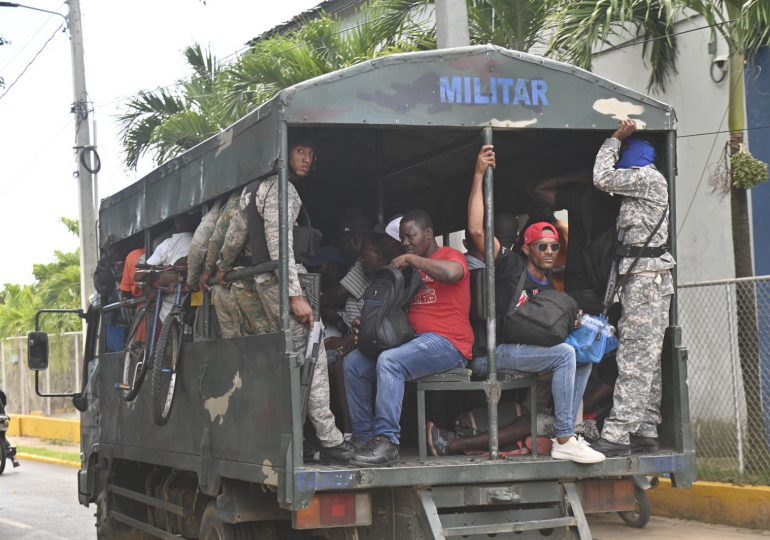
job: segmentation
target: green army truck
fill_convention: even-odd
[[[437,236],[464,230],[475,159],[483,140],[495,144],[498,168],[485,179],[487,217],[498,211],[527,213],[527,179],[590,169],[600,144],[623,118],[633,117],[660,149],[662,171],[670,184],[671,222],[675,223],[676,117],[672,107],[578,68],[543,58],[488,45],[387,56],[294,85],[223,131],[163,165],[134,184],[102,201],[99,216],[100,239],[113,238],[121,251],[152,244],[176,215],[205,212],[217,199],[273,172],[279,173],[282,256],[276,270],[281,282],[281,332],[236,338],[188,340],[182,345],[171,414],[163,427],[153,423],[149,383],[128,403],[119,389],[126,354],[105,351],[103,310],[93,308],[85,315],[88,331],[82,389],[73,397],[82,414],[82,462],[78,477],[78,498],[83,505],[95,504],[98,538],[256,538],[400,539],[573,537],[590,538],[585,513],[634,509],[634,477],[668,474],[676,487],[689,487],[695,478],[695,457],[689,422],[686,351],[682,346],[674,298],[662,357],[663,389],[661,451],[584,465],[534,455],[500,458],[497,447],[496,403],[512,388],[533,388],[531,377],[491,371],[483,382],[456,372],[408,384],[402,423],[401,462],[390,467],[325,466],[303,458],[301,383],[304,351],[294,351],[288,325],[287,139],[292,130],[311,128],[321,143],[316,169],[300,191],[314,223],[331,235],[342,208],[356,205],[375,222],[412,208],[424,208],[433,218]],[[480,401],[489,403],[491,448],[488,455],[425,456],[424,427],[426,416],[449,415]],[[46,369],[45,350],[32,346],[31,368]],[[670,251],[676,255],[675,231],[671,228]]]

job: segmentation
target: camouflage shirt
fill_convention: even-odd
[[[222,206],[221,202],[216,202],[213,206],[204,216],[194,233],[190,249],[188,255],[188,272],[187,281],[188,285],[192,285],[197,284],[202,270],[210,239],[219,216]]]
[[[280,234],[279,221],[279,199],[278,176],[274,175],[263,181],[255,193],[255,200],[251,201],[249,195],[245,191],[241,199],[241,208],[245,210],[249,204],[256,204],[257,211],[263,217],[266,241],[271,260],[279,260],[279,242]],[[305,267],[295,261],[293,250],[293,227],[289,225],[288,236],[289,280],[289,296],[302,296],[302,291],[298,277],[298,273],[306,273]],[[302,203],[295,186],[289,181],[288,190],[288,224],[294,224],[299,214]],[[266,282],[271,274],[259,274],[255,277],[257,283]]]
[[[597,155],[593,171],[593,182],[597,189],[611,194],[623,196],[617,221],[618,230],[625,230],[624,245],[642,246],[655,228],[663,212],[668,212],[668,185],[663,175],[653,166],[625,169],[615,169],[619,154],[620,140],[610,137],[603,144]],[[655,258],[640,258],[632,272],[657,271],[669,269],[675,266],[675,260],[669,252]],[[649,247],[665,246],[668,238],[669,220],[667,216],[650,242]],[[623,258],[619,270],[621,274],[626,273],[634,258]]]
[[[209,246],[204,268],[210,273],[214,273],[218,269],[228,271],[232,268],[232,264],[241,252],[245,244],[247,229],[243,233],[242,242],[235,233],[228,237],[234,216],[240,212],[240,195],[234,192],[228,199],[221,213],[209,242]]]

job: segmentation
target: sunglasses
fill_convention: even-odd
[[[552,252],[557,253],[560,249],[560,244],[558,243],[540,243],[536,244],[538,251],[542,252],[546,252],[549,247],[550,247]]]

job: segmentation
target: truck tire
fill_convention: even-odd
[[[650,517],[650,509],[649,500],[646,491],[637,486],[635,489],[635,498],[636,502],[634,510],[628,511],[618,512],[621,518],[629,527],[636,528],[644,528],[649,521]]]
[[[202,517],[199,535],[199,540],[285,540],[285,537],[279,536],[278,531],[274,522],[253,522],[233,524],[222,522],[216,514],[216,501],[212,501],[207,504]]]

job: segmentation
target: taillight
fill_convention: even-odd
[[[313,497],[309,507],[293,513],[293,525],[295,529],[308,529],[353,526],[370,526],[372,522],[370,494],[366,493],[338,493],[336,494],[318,494]]]

